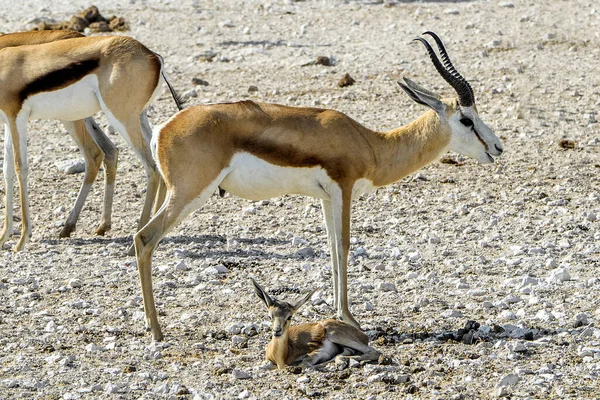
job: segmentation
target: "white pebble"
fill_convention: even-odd
[[[82,281],[79,279],[74,278],[69,280],[67,286],[70,288],[81,288],[82,286]]]
[[[385,292],[393,292],[397,291],[395,284],[390,282],[383,282],[379,284],[379,290]]]
[[[516,315],[511,311],[509,310],[503,310],[500,314],[500,318],[506,320],[513,320],[517,319]]]
[[[571,277],[567,269],[565,268],[559,268],[552,270],[549,275],[546,279],[547,282],[552,283],[561,283],[567,281],[571,279]]]
[[[546,310],[540,310],[536,313],[535,317],[540,320],[544,322],[549,322],[555,320],[555,318],[553,314]]]
[[[241,370],[237,369],[233,369],[232,374],[233,378],[236,379],[250,379],[251,377],[251,376],[248,372]]]
[[[442,313],[442,317],[447,318],[461,318],[463,315],[460,311],[456,310],[448,309]]]
[[[514,374],[508,374],[506,375],[505,375],[497,382],[496,387],[497,388],[512,386],[517,384],[519,380],[520,379],[518,375]]]

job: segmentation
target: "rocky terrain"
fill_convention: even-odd
[[[143,201],[145,182],[142,166],[118,134],[110,135],[120,150],[112,229],[105,238],[93,235],[101,213],[102,181],[98,178],[71,239],[58,239],[58,233],[75,199],[82,175],[64,175],[55,164],[80,158],[75,145],[56,121],[31,121],[28,149],[33,239],[24,252],[12,254],[9,241],[0,258],[0,397],[52,399],[139,398],[225,399],[340,398],[599,398],[600,394],[600,129],[597,110],[600,103],[600,7],[593,1],[275,1],[105,0],[96,4],[104,16],[121,15],[129,25],[128,33],[162,55],[174,86],[193,104],[246,99],[338,109],[373,129],[388,130],[407,123],[425,111],[400,90],[395,82],[405,76],[448,97],[455,94],[436,72],[421,45],[410,41],[425,30],[435,30],[445,41],[454,63],[473,86],[481,118],[502,137],[506,152],[488,167],[454,154],[397,183],[354,202],[349,281],[352,310],[385,358],[380,364],[329,366],[321,370],[260,371],[269,337],[266,309],[250,289],[249,276],[289,299],[314,287],[320,288],[295,321],[312,321],[332,315],[331,267],[319,201],[294,195],[255,203],[218,195],[169,233],[154,255],[154,285],[165,341],[153,344],[145,328],[135,258],[126,255]],[[91,5],[84,0],[22,0],[2,3],[0,32],[30,29],[42,22],[64,21]],[[164,121],[177,110],[167,91],[149,109],[153,124]],[[352,86],[337,86],[346,73],[356,81]]]

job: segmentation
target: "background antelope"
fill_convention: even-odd
[[[310,108],[298,108],[248,101],[226,104],[200,105],[183,110],[155,130],[152,144],[154,154],[167,187],[166,200],[153,219],[135,235],[134,241],[147,321],[155,340],[162,339],[152,292],[151,273],[151,256],[158,243],[179,221],[206,202],[209,196],[219,187],[234,195],[251,200],[265,199],[286,194],[302,194],[320,199],[331,249],[334,301],[338,319],[359,327],[349,311],[347,293],[347,260],[350,241],[350,215],[352,198],[396,181],[434,161],[449,150],[474,158],[483,163],[491,163],[503,150],[500,140],[480,119],[474,104],[474,96],[470,85],[454,68],[440,39],[433,32],[425,32],[436,40],[443,61],[440,61],[426,39],[418,38],[425,46],[437,71],[457,92],[459,98],[443,99],[406,78],[400,86],[415,101],[431,109],[413,122],[389,132],[378,132],[368,129],[344,114],[333,110]]]
[[[111,215],[114,190],[114,184],[117,167],[118,149],[101,129],[93,118],[89,117],[84,120],[68,121],[61,121],[78,146],[83,155],[85,163],[85,170],[84,179],[75,203],[60,233],[60,237],[68,237],[75,229],[78,218],[92,185],[96,178],[100,168],[100,163],[104,165],[105,182],[103,211],[101,221],[95,233],[102,235],[111,228]],[[73,30],[46,30],[11,33],[0,36],[0,49],[9,47],[47,43],[59,40],[81,37],[85,36]],[[14,166],[10,133],[7,127],[5,133],[4,164],[4,176],[5,188],[14,186]],[[8,235],[12,234],[12,219],[5,218],[3,233]],[[12,197],[6,196],[5,201],[6,209],[12,208]]]
[[[121,133],[143,163],[147,177],[146,199],[139,223],[139,228],[148,221],[156,193],[161,181],[149,147],[151,129],[144,111],[159,92],[159,83],[162,78],[176,97],[165,75],[161,57],[134,39],[122,36],[72,38],[49,43],[5,48],[0,55],[0,81],[4,83],[0,89],[0,115],[5,119],[9,140],[5,146],[12,146],[14,163],[20,190],[22,221],[21,237],[13,249],[21,251],[31,234],[27,186],[26,128],[28,119],[44,119],[55,118],[66,121],[76,121],[102,110],[110,123]],[[1,246],[12,232],[12,207],[13,187],[10,182],[11,170],[7,174],[5,222],[0,241]]]
[[[310,366],[315,366],[331,361],[337,356],[356,359],[358,361],[377,361],[381,353],[372,347],[368,345],[368,337],[359,329],[353,326],[334,319],[328,319],[311,323],[307,323],[291,326],[291,320],[293,316],[311,297],[315,290],[310,292],[293,304],[282,301],[270,296],[255,280],[251,278],[255,293],[267,306],[272,324],[272,338],[267,347],[266,356],[268,363],[265,367],[282,369],[286,366],[298,363]]]

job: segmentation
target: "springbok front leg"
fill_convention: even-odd
[[[16,252],[22,250],[31,237],[31,232],[30,215],[28,194],[27,181],[27,172],[28,168],[27,159],[27,142],[26,133],[27,117],[9,118],[8,124],[12,142],[12,148],[14,160],[14,168],[16,173],[19,189],[22,218],[21,237],[12,250]],[[13,192],[9,194],[7,189],[7,196],[13,196]]]
[[[337,281],[334,285],[334,292],[337,291],[336,308],[337,318],[360,329],[360,325],[353,317],[349,309],[347,290],[347,262],[350,243],[350,216],[352,196],[352,186],[341,182],[339,187],[335,186],[331,193],[333,217],[334,235],[333,241],[336,247],[337,263]]]
[[[12,148],[12,139],[11,130],[7,122],[5,125],[5,131],[4,162],[3,167],[5,191],[5,217],[2,232],[0,236],[0,249],[3,245],[13,233],[14,182],[15,177],[14,160]]]
[[[322,209],[330,250],[330,256],[332,273],[333,289],[333,307],[337,313],[338,301],[338,276],[339,260],[334,222],[334,218],[332,201],[323,199],[321,201]]]

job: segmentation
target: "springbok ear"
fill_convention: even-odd
[[[295,311],[296,311],[310,299],[317,289],[314,289],[309,292],[296,302],[294,306],[293,306]]]
[[[269,296],[265,290],[252,278],[250,278],[252,282],[256,295],[263,301],[268,308],[272,306],[274,303],[273,299]]]
[[[439,115],[444,115],[445,109],[445,104],[440,100],[438,95],[422,87],[408,78],[403,78],[406,83],[398,82],[398,83],[403,90],[416,102],[423,105],[427,106],[431,108]]]

